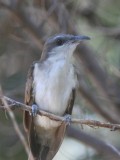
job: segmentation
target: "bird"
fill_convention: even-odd
[[[52,160],[58,151],[63,141],[66,129],[70,121],[75,98],[76,94],[76,90],[78,86],[78,78],[76,68],[74,62],[74,52],[76,48],[80,43],[81,41],[90,39],[90,37],[83,35],[59,34],[57,34],[47,39],[44,45],[40,60],[34,62],[30,67],[28,72],[25,90],[25,104],[32,106],[32,111],[31,115],[28,111],[24,111],[23,120],[25,129],[27,133],[29,144],[30,149],[33,156],[35,160]],[[64,117],[65,123],[52,120],[48,117],[36,114],[38,109],[40,109],[53,114]]]

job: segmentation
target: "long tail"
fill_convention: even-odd
[[[54,136],[52,136],[50,142],[49,140],[48,145],[45,141],[46,144],[42,143],[44,142],[43,136],[41,139],[39,134],[39,138],[35,130],[35,128],[32,124],[31,127],[31,128],[29,136],[29,141],[32,154],[33,154],[34,160],[52,160],[55,155],[57,152],[63,140],[66,128],[66,124],[64,123],[60,125],[61,126],[57,128],[54,134]],[[30,156],[29,159],[27,160],[30,160]]]

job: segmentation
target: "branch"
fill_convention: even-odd
[[[9,107],[8,102],[4,96],[3,97],[1,86],[0,89],[0,101],[1,99],[0,103],[1,101],[4,105],[4,107],[8,113],[13,124],[15,130],[23,145],[28,156],[29,158],[29,154],[30,156],[30,160],[33,160],[33,156],[31,155],[30,155],[30,151],[27,143],[25,139],[25,138],[20,130],[20,129],[16,121],[14,114],[11,109],[11,107]],[[2,108],[1,106],[0,108]]]
[[[71,123],[76,124],[87,125],[91,127],[99,127],[108,128],[112,130],[110,131],[120,130],[120,124],[113,124],[101,122],[94,120],[90,120],[78,119],[72,118],[71,121]],[[4,98],[7,102],[9,104],[8,106],[9,108],[14,110],[15,109],[20,109],[28,111],[31,113],[31,106],[26,105],[20,102],[14,100],[10,98],[4,96]],[[62,117],[55,115],[51,113],[46,112],[42,110],[38,110],[38,113],[36,113],[42,116],[46,116],[52,120],[56,121],[60,121],[62,122],[64,121],[64,117]],[[1,104],[0,109],[6,109],[6,106],[2,106]]]

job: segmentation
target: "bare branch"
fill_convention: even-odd
[[[9,106],[6,99],[5,98],[2,93],[2,90],[0,86],[0,99],[1,101],[4,105],[4,107],[8,113],[13,124],[14,128],[22,143],[25,149],[28,156],[30,155],[30,151],[27,143],[25,138],[20,130],[20,129],[17,123],[13,112]],[[30,157],[30,160],[33,160],[32,154]]]
[[[78,119],[73,118],[71,119],[71,123],[79,124],[84,125],[86,125],[92,127],[99,127],[108,128],[112,130],[112,131],[119,130],[120,128],[120,124],[113,124],[101,122],[94,120],[90,120]],[[7,106],[11,109],[20,109],[28,111],[31,113],[31,106],[26,105],[22,103],[9,98],[4,96],[4,98],[7,102],[9,105]],[[52,120],[59,121],[63,122],[64,121],[64,117],[62,117],[55,115],[51,113],[46,112],[42,110],[39,110],[37,114],[41,115],[42,116],[46,116],[50,118]],[[0,106],[0,109],[6,109],[6,105],[2,106]]]

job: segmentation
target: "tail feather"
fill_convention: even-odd
[[[38,160],[46,160],[48,154],[50,149],[48,146],[43,146],[43,147],[40,153],[40,159]]]
[[[45,136],[44,139],[42,134],[42,139],[40,134],[40,132],[38,137],[38,133],[35,130],[34,124],[33,126],[32,124],[30,132],[29,136],[29,139],[31,151],[33,155],[34,159],[35,160],[52,160],[55,155],[57,152],[63,140],[66,128],[66,124],[64,123],[59,126],[61,127],[58,127],[55,131],[54,135],[51,136],[51,139],[47,140]],[[50,132],[49,130],[48,132]],[[30,160],[29,158],[28,160]]]

